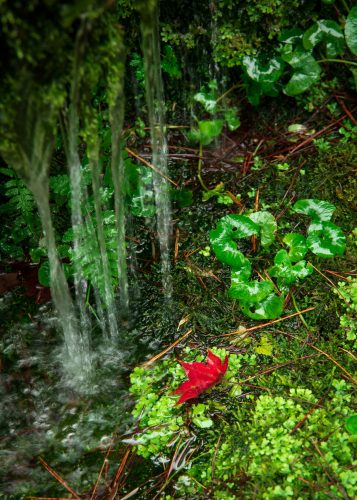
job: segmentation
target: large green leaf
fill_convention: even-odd
[[[291,262],[296,262],[301,260],[306,254],[308,249],[306,241],[306,238],[302,235],[298,233],[289,233],[283,238],[283,242],[289,247],[288,255]]]
[[[245,283],[242,282],[238,283],[232,280],[231,288],[229,289],[228,293],[230,297],[236,299],[252,303],[256,303],[260,302],[268,296],[273,291],[274,287],[271,281],[262,281],[260,282],[256,280]]]
[[[232,131],[236,130],[240,125],[241,123],[240,119],[238,115],[238,111],[236,107],[231,107],[231,108],[225,111],[224,116],[228,126],[228,130]]]
[[[311,26],[304,34],[303,39],[303,44],[306,50],[312,50],[318,43],[323,42],[326,44],[326,51],[327,57],[335,57],[339,54],[343,53],[345,45],[344,36],[340,27],[335,21],[329,20],[319,20]]]
[[[41,265],[38,270],[38,280],[41,285],[45,287],[50,287],[50,267],[48,259],[41,264]]]
[[[277,318],[281,316],[283,310],[284,300],[284,295],[278,296],[274,294],[271,294],[258,304],[250,302],[246,302],[242,301],[240,303],[241,308],[244,314],[251,318],[256,320],[269,319],[273,319]]]
[[[289,52],[288,47],[284,49],[284,54],[283,59],[293,67],[294,71],[290,80],[284,88],[285,94],[292,96],[294,96],[304,92],[315,83],[319,80],[321,70],[319,65],[314,58],[311,53],[306,51],[301,47],[296,48],[294,51]]]
[[[194,99],[195,101],[200,103],[208,113],[214,113],[216,108],[217,103],[216,101],[211,95],[201,91],[202,92],[199,92],[194,95]]]
[[[224,124],[224,120],[217,119],[215,120],[203,120],[198,122],[198,128],[193,128],[190,130],[189,137],[193,142],[202,143],[203,145],[207,145],[211,143],[216,137],[220,135]]]
[[[297,28],[292,28],[294,29],[283,30],[279,37],[279,41],[285,44],[291,45],[300,43],[302,39],[303,35],[303,31],[301,29]]]
[[[274,217],[271,213],[263,211],[259,211],[251,214],[249,216],[250,219],[259,226],[259,228],[261,239],[261,243],[264,248],[270,246],[273,242],[275,238],[275,233],[277,229],[277,225],[276,221]]]
[[[275,57],[271,59],[265,64],[258,58],[250,56],[245,56],[242,61],[242,64],[248,76],[254,81],[261,84],[271,84],[275,82],[279,79],[283,72],[284,68],[284,61],[279,57]]]
[[[246,259],[243,254],[239,251],[235,240],[258,234],[259,226],[255,224],[252,220],[245,216],[241,215],[227,215],[219,221],[215,229],[210,231],[210,239],[212,247],[217,257],[221,262],[229,265],[234,268],[239,269],[244,265]]]
[[[232,269],[231,276],[231,286],[236,288],[243,283],[245,283],[249,281],[251,275],[252,267],[250,262],[248,258],[245,257],[245,260],[242,260],[242,264],[240,268],[238,269]]]
[[[357,6],[354,6],[350,11],[348,16],[346,20],[345,29],[345,36],[347,44],[349,48],[354,55],[357,55]]]
[[[255,106],[259,105],[261,96],[263,95],[263,92],[260,84],[256,82],[252,81],[248,81],[247,83],[246,81],[246,89],[248,101],[254,106]]]
[[[327,258],[333,257],[337,255],[343,255],[345,248],[345,237],[341,229],[333,223],[326,221],[321,222],[316,222],[311,224],[308,229],[308,233],[307,244],[311,251],[316,255]]]
[[[331,218],[336,208],[334,205],[328,202],[316,199],[303,199],[297,201],[292,208],[296,213],[307,215],[313,219],[313,221],[329,221]]]
[[[307,264],[305,260],[302,260],[293,265],[289,257],[288,253],[284,250],[280,250],[276,255],[274,261],[274,265],[269,270],[269,274],[274,277],[278,279],[278,284],[279,288],[287,286],[305,278],[313,272],[313,269],[311,265]]]

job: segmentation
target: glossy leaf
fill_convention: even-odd
[[[275,233],[277,229],[277,224],[275,219],[273,215],[268,212],[262,211],[258,211],[260,212],[255,212],[249,215],[250,219],[259,226],[259,230],[261,239],[261,243],[264,248],[270,246],[273,242],[275,238]]]
[[[251,264],[248,258],[244,257],[245,259],[242,263],[240,269],[233,269],[231,273],[231,282],[233,287],[238,288],[238,286],[245,283],[249,281],[251,275],[252,269]]]
[[[225,119],[229,130],[232,131],[236,130],[240,125],[241,123],[240,119],[237,113],[239,113],[238,112],[237,108],[233,107],[225,111],[224,116]]]
[[[346,42],[349,48],[354,55],[357,55],[357,6],[354,6],[350,11],[348,16],[346,20],[345,29],[345,34]]]
[[[286,48],[283,58],[287,62],[293,67],[294,71],[290,80],[284,88],[285,94],[292,96],[297,95],[305,91],[318,81],[320,77],[321,69],[319,65],[311,54],[300,47],[298,47],[293,51],[289,52]]]
[[[284,300],[284,295],[278,296],[274,294],[270,294],[267,298],[265,298],[262,302],[258,304],[250,302],[246,302],[242,301],[240,303],[241,308],[244,314],[251,318],[256,320],[269,319],[275,319],[281,316],[283,310]]]
[[[305,278],[313,272],[313,268],[310,264],[306,264],[306,260],[302,260],[294,264],[293,264],[289,257],[288,253],[284,250],[280,250],[276,255],[274,261],[274,265],[269,270],[269,274],[274,277],[278,279],[278,284],[279,288],[285,287]]]
[[[45,287],[50,287],[50,267],[48,259],[41,264],[41,265],[38,270],[38,280],[41,285]]]
[[[243,254],[239,251],[235,240],[251,236],[258,233],[259,227],[248,217],[241,215],[227,215],[219,221],[215,229],[210,231],[210,241],[213,249],[218,259],[222,262],[234,268],[239,269],[244,265],[246,259]]]
[[[201,143],[204,145],[210,144],[216,137],[220,135],[224,124],[224,120],[220,120],[203,120],[198,122],[198,128],[191,128],[189,135],[190,139],[194,142]]]
[[[261,84],[271,84],[275,82],[279,79],[283,72],[284,68],[284,62],[281,58],[277,57],[270,59],[265,65],[258,57],[246,56],[242,59],[242,64],[248,76],[254,81]]]
[[[345,237],[341,229],[333,223],[326,221],[313,223],[309,226],[308,231],[307,245],[312,252],[320,257],[330,258],[339,255],[343,255],[345,248]]]
[[[256,280],[244,283],[245,282],[238,282],[232,280],[231,288],[229,289],[228,293],[231,298],[253,303],[257,303],[260,302],[268,296],[272,292],[274,288],[273,284],[269,281],[258,281]]]
[[[328,202],[316,199],[303,199],[297,201],[292,208],[294,212],[303,214],[307,215],[313,219],[313,221],[329,221],[331,218],[336,208],[334,205]]]
[[[213,99],[211,95],[207,94],[204,92],[199,92],[194,95],[194,99],[195,101],[200,103],[208,113],[214,113],[216,108],[217,103],[215,99]]]
[[[181,361],[179,361],[189,379],[179,386],[172,394],[182,394],[176,404],[182,403],[190,399],[198,397],[202,393],[211,387],[219,383],[227,370],[228,366],[228,356],[226,356],[224,362],[217,356],[212,351],[208,350],[207,363],[198,362],[188,363]]]
[[[302,235],[298,233],[289,233],[283,238],[283,242],[289,247],[288,255],[291,262],[296,262],[301,260],[306,254],[308,249],[306,241],[306,238]]]
[[[255,106],[259,105],[261,96],[263,95],[263,92],[260,84],[256,82],[252,81],[246,83],[247,87],[246,89],[247,93],[247,97],[250,103],[254,106]]]
[[[303,45],[306,50],[312,50],[318,43],[323,42],[326,44],[326,51],[327,57],[335,57],[343,52],[345,44],[344,36],[340,27],[335,21],[329,20],[319,20],[311,26],[304,34],[303,39]]]
[[[279,41],[285,44],[291,45],[291,46],[301,42],[304,33],[302,30],[298,28],[292,28],[294,29],[285,30],[281,33],[279,37]]]

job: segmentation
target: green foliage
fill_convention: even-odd
[[[215,197],[218,202],[226,205],[233,204],[232,196],[224,191],[224,183],[217,184],[215,188],[209,189],[204,182],[201,176],[203,147],[212,143],[222,132],[225,124],[231,132],[235,130],[240,126],[240,121],[237,108],[229,105],[228,101],[222,99],[223,96],[217,98],[217,82],[213,80],[208,83],[209,90],[203,89],[194,95],[193,99],[202,106],[205,112],[213,116],[211,120],[195,118],[197,125],[192,127],[187,135],[190,141],[199,144],[199,150],[200,158],[198,164],[198,178],[203,189],[203,202]]]
[[[321,401],[315,394],[314,385],[318,386],[318,380],[313,378],[309,386],[303,386],[301,375],[297,385],[293,383],[288,371],[285,376],[274,371],[272,376],[260,377],[260,383],[269,389],[262,395],[249,393],[245,395],[239,381],[255,370],[256,354],[230,354],[227,372],[221,385],[204,395],[191,405],[177,406],[172,391],[183,381],[184,373],[180,365],[170,357],[149,368],[137,367],[131,375],[131,392],[137,401],[132,415],[138,419],[138,428],[135,435],[135,441],[129,440],[139,455],[164,463],[181,450],[190,449],[191,440],[195,437],[195,450],[191,463],[182,460],[176,474],[174,486],[177,494],[181,497],[200,494],[200,485],[211,490],[215,499],[252,498],[252,493],[258,498],[305,498],[313,491],[314,498],[325,498],[326,491],[340,499],[344,495],[353,496],[357,477],[353,467],[353,434],[355,430],[355,417],[352,412],[351,387],[346,381],[332,377],[331,384]],[[260,355],[269,356],[273,353],[270,339],[263,337],[261,342],[255,349]],[[196,350],[185,348],[182,355],[185,360],[204,360]],[[213,348],[213,352],[222,358],[227,354],[227,350]],[[284,378],[287,387],[276,389]],[[324,467],[320,466],[322,455]],[[335,481],[330,481],[331,473]],[[302,476],[307,482],[301,481]]]
[[[354,55],[357,55],[357,8],[355,5],[350,11],[348,16],[346,20],[345,29],[345,34],[346,42],[349,48]]]
[[[293,211],[312,217],[312,223],[308,229],[308,237],[295,233],[286,234],[283,241],[289,248],[289,252],[283,249],[277,252],[274,259],[274,265],[268,269],[269,275],[277,280],[278,296],[274,292],[274,284],[269,280],[251,281],[252,266],[249,260],[238,248],[237,240],[253,236],[260,236],[262,251],[271,246],[274,242],[277,225],[275,218],[268,212],[257,212],[247,215],[226,215],[217,224],[215,229],[210,231],[210,239],[212,248],[219,260],[232,268],[231,275],[231,286],[228,293],[231,298],[239,300],[241,309],[249,317],[256,320],[277,318],[282,314],[285,294],[291,285],[306,278],[313,272],[313,267],[303,259],[308,250],[321,257],[332,257],[343,254],[345,249],[345,236],[339,227],[330,222],[335,206],[324,201],[313,199],[305,199],[295,203]]]
[[[19,179],[13,169],[4,167],[0,169],[0,174],[8,179],[1,184],[1,193],[8,201],[0,206],[0,213],[4,222],[0,242],[0,253],[7,257],[18,258],[23,258],[23,254],[24,246],[37,246],[39,240],[41,236],[41,231],[36,209],[32,194],[23,181]]]
[[[326,54],[328,58],[333,58],[342,53],[343,53],[345,47],[344,36],[340,26],[335,21],[327,20],[319,20],[304,33],[302,41],[305,49],[310,50],[314,48],[317,44],[323,42],[326,46]]]
[[[164,49],[164,53],[163,57],[161,61],[161,67],[170,77],[175,78],[181,78],[182,74],[176,55],[173,49],[170,45],[165,45]]]
[[[282,89],[288,96],[296,96],[308,90],[320,80],[321,68],[319,62],[335,62],[336,57],[344,54],[346,47],[346,42],[352,53],[355,49],[355,34],[354,25],[356,21],[356,11],[352,12],[352,8],[345,26],[345,36],[340,25],[336,21],[319,19],[305,31],[298,28],[289,29],[282,32],[279,37],[281,44],[279,48],[273,51],[273,57],[267,58],[265,54],[257,54],[243,57],[241,61],[245,76],[248,98],[253,105],[258,105],[262,95],[277,96]],[[326,60],[316,61],[314,51],[318,45],[321,54],[321,46],[325,47]],[[353,62],[340,59],[342,63],[355,65]],[[286,84],[282,82],[286,77],[288,73],[290,78]],[[292,69],[284,71],[285,67],[286,62]]]
[[[349,277],[346,281],[338,283],[338,289],[334,288],[333,291],[338,295],[341,300],[341,304],[344,309],[343,313],[340,317],[340,329],[344,339],[344,346],[347,348],[357,349],[357,279],[353,277]]]

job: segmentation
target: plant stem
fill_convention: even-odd
[[[347,4],[345,0],[341,0],[342,5],[343,5],[347,12],[348,13],[350,12],[350,8]]]
[[[234,85],[220,96],[216,99],[216,103],[217,103],[226,97],[229,93],[237,88],[242,87],[243,87],[243,84],[239,83]]]
[[[308,331],[312,330],[311,329],[305,320],[302,314],[300,314],[300,311],[298,307],[293,293],[291,293],[291,296],[293,304],[296,310],[299,315],[302,322],[307,330]]]
[[[200,142],[199,149],[199,155],[198,168],[198,172],[197,176],[200,183],[204,191],[209,191],[202,178],[201,171],[202,173],[202,162],[203,146],[202,142]]]
[[[349,65],[356,66],[357,68],[357,64],[356,62],[339,59],[320,59],[322,60],[318,60],[317,63],[330,62],[340,63]]]

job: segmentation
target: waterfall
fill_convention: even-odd
[[[158,17],[158,12],[156,2],[151,2],[149,6],[146,2],[139,2],[138,8],[141,16],[142,47],[144,58],[146,97],[151,135],[152,157],[152,163],[155,168],[153,179],[156,209],[157,231],[160,246],[162,281],[165,294],[169,298],[172,293],[172,283],[170,273],[170,239],[172,230],[171,225],[171,210],[169,193],[167,160],[167,145],[165,133],[164,112],[164,98],[161,74]]]
[[[68,59],[72,74],[53,82],[31,84],[35,77],[19,71],[18,97],[16,103],[16,121],[9,112],[11,128],[10,140],[0,144],[0,151],[34,194],[47,246],[52,296],[63,335],[62,363],[68,384],[79,390],[90,383],[90,374],[95,361],[101,357],[93,351],[92,331],[99,325],[102,335],[98,350],[115,347],[115,354],[127,350],[122,341],[120,319],[129,316],[129,291],[127,270],[126,227],[127,218],[125,203],[125,167],[123,155],[124,91],[124,70],[125,58],[121,27],[110,21],[104,32],[97,10],[94,14],[89,11],[79,14],[74,50]],[[160,248],[162,280],[165,296],[171,297],[170,258],[171,215],[167,175],[167,149],[164,121],[164,101],[161,74],[157,5],[143,1],[139,3],[146,84],[146,97],[151,134],[153,175],[156,211],[156,230]],[[70,183],[71,224],[73,231],[72,261],[74,269],[73,278],[74,300],[67,282],[57,248],[55,231],[50,208],[49,171],[59,121]],[[109,246],[106,231],[106,201],[102,196],[103,183],[101,138],[98,123],[98,111],[93,98],[96,88],[105,87],[106,123],[111,127],[111,155],[106,166],[110,167],[114,190],[115,236],[116,250]],[[91,34],[95,32],[96,22],[106,44],[104,52],[101,38],[100,48],[105,54],[104,58],[98,57],[97,46],[90,43]],[[111,265],[114,255],[117,261],[117,283],[113,279]],[[86,167],[84,160],[88,161],[90,181],[85,184],[83,172]],[[88,276],[88,264],[97,276]],[[118,297],[115,288],[118,283]]]

